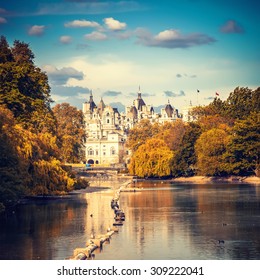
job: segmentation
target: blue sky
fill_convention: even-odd
[[[83,102],[89,99],[89,93],[91,89],[97,104],[102,96],[105,103],[120,102],[126,105],[131,105],[140,85],[144,100],[147,104],[155,106],[167,104],[169,100],[173,106],[180,110],[191,102],[195,105],[200,104],[207,104],[219,93],[221,99],[226,99],[231,91],[237,86],[253,88],[260,86],[260,38],[259,1],[227,0],[210,1],[204,0],[151,0],[137,1],[60,0],[20,1],[14,0],[4,1],[0,0],[0,33],[5,36],[10,44],[16,39],[29,43],[36,57],[35,63],[48,73],[52,97],[57,103],[68,102],[81,108]]]

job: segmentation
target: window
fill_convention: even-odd
[[[96,155],[98,155],[98,150],[96,150]]]
[[[107,118],[107,124],[111,123],[110,122],[109,118],[108,120]]]
[[[111,155],[115,155],[116,153],[115,148],[113,147],[111,147],[110,152]]]
[[[94,152],[92,148],[89,148],[88,151],[88,155],[90,156],[94,155]]]

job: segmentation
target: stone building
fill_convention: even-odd
[[[102,98],[97,106],[94,101],[92,92],[91,91],[89,100],[83,104],[83,113],[85,118],[86,128],[86,141],[85,145],[86,153],[86,162],[91,164],[100,165],[113,165],[126,162],[129,152],[125,147],[125,143],[127,138],[127,132],[138,122],[143,119],[148,119],[153,123],[157,122],[162,123],[174,121],[180,117],[178,110],[173,107],[168,100],[166,107],[161,109],[161,113],[155,113],[153,106],[147,105],[142,98],[140,88],[137,94],[137,99],[135,99],[132,106],[126,107],[126,111],[123,113],[119,113],[117,109],[105,104]]]

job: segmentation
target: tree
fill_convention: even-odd
[[[201,129],[199,125],[194,122],[192,122],[186,125],[186,127],[185,132],[181,140],[181,144],[177,149],[173,151],[173,157],[171,165],[172,175],[176,177],[181,176],[190,176],[195,174],[195,167],[197,159],[195,152],[195,144],[197,140],[201,133]]]
[[[35,58],[34,54],[31,50],[29,46],[29,44],[22,42],[18,40],[15,40],[13,46],[11,50],[15,61],[20,64],[23,63],[29,63],[33,64],[34,62],[34,58]]]
[[[227,169],[230,173],[238,175],[250,175],[254,174],[260,177],[260,113],[253,112],[244,120],[240,120],[236,122],[232,130],[232,135],[227,147],[226,159],[227,161]]]
[[[20,195],[24,193],[26,188],[23,183],[26,178],[26,171],[23,167],[22,162],[18,154],[17,148],[19,136],[16,132],[14,128],[15,124],[15,120],[11,111],[4,106],[0,104],[0,212],[7,206],[13,205],[18,199]]]
[[[235,119],[243,119],[247,118],[250,113],[253,112],[259,112],[260,110],[260,88],[259,86],[256,90],[252,90],[247,88],[242,88],[238,87],[232,92],[231,92],[225,103],[225,116],[227,116],[231,117]]]
[[[13,56],[8,43],[5,37],[3,36],[1,36],[0,39],[0,64],[13,61]]]
[[[226,174],[225,162],[225,157],[226,147],[229,140],[229,134],[225,130],[217,128],[212,129],[202,133],[196,142],[195,149],[197,157],[197,166],[199,174],[209,176],[220,176]]]
[[[150,138],[145,143],[138,147],[138,148],[132,157],[129,168],[129,172],[140,177],[158,177],[169,176],[171,172],[170,167],[170,163],[172,159],[173,154],[163,140],[156,138]]]
[[[167,122],[161,126],[159,131],[156,137],[163,139],[164,141],[172,151],[177,150],[182,144],[183,135],[185,134],[186,128],[187,127],[183,121],[181,120],[177,120],[174,122]]]
[[[58,104],[53,108],[53,112],[55,117],[57,121],[57,135],[59,140],[60,152],[60,157],[63,162],[72,162],[70,163],[80,162],[84,157],[83,152],[82,154],[84,144],[85,136],[84,116],[81,110],[79,110],[75,107],[70,105],[67,103],[61,103],[63,104]]]
[[[42,195],[63,194],[75,188],[86,187],[88,183],[79,180],[64,167],[59,160],[58,138],[56,134],[56,120],[50,106],[50,89],[47,75],[34,65],[34,55],[28,45],[19,41],[15,41],[13,48],[10,48],[4,36],[0,37],[0,154],[0,211],[13,204],[21,197],[26,194],[33,195]],[[83,119],[82,114],[76,116],[68,115],[72,119],[66,121],[70,123],[69,132],[71,137],[81,135],[78,125]],[[69,143],[64,143],[64,148],[65,146]]]
[[[160,128],[159,128],[158,124],[152,125],[151,122],[147,119],[143,119],[132,128],[129,132],[126,145],[132,152],[133,153],[143,144],[145,143],[147,139],[151,138],[157,134],[158,134]]]
[[[1,36],[0,47],[3,51],[0,59],[2,63],[0,65],[0,104],[5,104],[13,113],[16,121],[28,129],[33,130],[36,132],[40,132],[43,128],[42,121],[44,118],[45,122],[45,131],[47,127],[53,132],[55,129],[55,124],[50,105],[51,101],[50,94],[50,88],[48,84],[48,77],[41,69],[35,66],[33,62],[34,56],[33,52],[30,50],[29,45],[16,40],[12,49],[9,47],[4,37]]]

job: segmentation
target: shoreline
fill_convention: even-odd
[[[93,181],[89,180],[90,185],[87,188],[79,190],[74,190],[64,195],[54,195],[40,196],[42,195],[34,196],[27,196],[21,199],[19,203],[29,200],[52,200],[68,198],[69,195],[88,193],[100,192],[105,191],[115,191],[121,187],[121,186],[126,184],[122,190],[123,191],[138,189],[134,186],[132,176],[120,177],[121,180],[112,180],[105,181],[107,180],[96,182],[98,181]],[[216,183],[216,184],[220,183],[235,184],[245,184],[260,185],[260,178],[255,176],[242,177],[242,176],[217,177],[213,176],[192,176],[190,177],[183,177],[164,179],[153,178],[145,179],[137,179],[137,181],[157,181],[173,183],[194,184],[194,185],[199,184],[212,184]],[[118,181],[115,187],[115,181]]]
[[[212,176],[193,176],[191,177],[183,177],[175,178],[168,180],[171,182],[177,182],[193,184],[200,184],[219,183],[226,183],[253,184],[260,185],[260,178],[255,176],[250,176],[246,177],[238,176],[220,177]]]
[[[193,176],[189,177],[183,177],[164,179],[153,178],[145,179],[137,179],[137,182],[159,181],[167,183],[175,183],[192,184],[196,185],[197,184],[250,184],[260,186],[260,178],[255,176],[249,176],[247,177],[237,176],[219,177],[213,176]],[[90,186],[82,191],[88,193],[96,192],[101,191],[114,191],[121,187],[119,186],[127,184],[122,190],[123,192],[128,191],[138,190],[138,187],[135,186],[133,182],[133,178],[126,177],[124,181],[118,182],[118,186],[116,187],[108,181],[103,182],[103,184],[99,182],[100,185],[94,184],[90,184]]]

